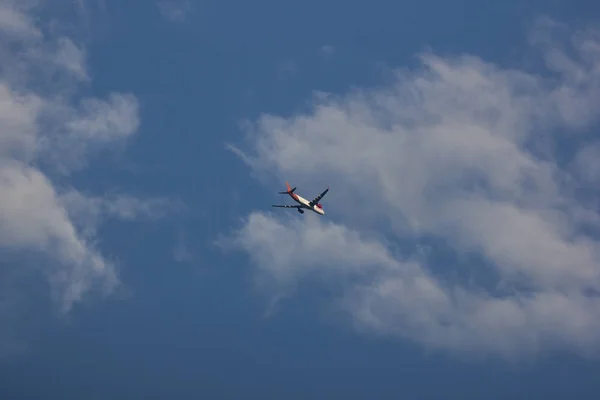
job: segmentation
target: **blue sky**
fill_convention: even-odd
[[[0,292],[0,399],[271,398],[464,398],[596,398],[599,390],[600,300],[600,214],[596,187],[600,180],[599,116],[600,76],[600,5],[592,1],[405,1],[343,2],[80,0],[76,2],[0,0]],[[287,180],[309,199],[329,185],[324,217],[269,208],[272,203],[290,201],[275,194]]]

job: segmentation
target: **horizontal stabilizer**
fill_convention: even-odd
[[[294,191],[298,188],[296,187],[293,188],[287,191],[282,192],[278,192],[278,194],[290,194],[294,193]]]

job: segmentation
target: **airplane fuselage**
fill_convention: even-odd
[[[320,208],[320,204],[316,204],[313,206],[310,205],[310,201],[306,199],[301,196],[294,193],[289,193],[290,197],[299,204],[301,205],[300,212],[303,212],[302,209],[307,209],[321,215],[324,215],[325,213],[321,207]]]

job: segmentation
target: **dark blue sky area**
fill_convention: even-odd
[[[100,227],[98,247],[118,260],[124,290],[115,296],[80,304],[67,317],[57,316],[43,300],[37,300],[33,320],[15,324],[27,344],[26,353],[0,359],[0,398],[10,400],[51,399],[249,399],[596,399],[600,390],[600,363],[568,355],[552,355],[514,365],[500,361],[468,361],[443,353],[432,353],[409,341],[364,335],[326,314],[311,282],[305,282],[294,297],[283,301],[269,317],[264,317],[269,300],[254,287],[251,265],[243,254],[225,254],[213,245],[214,239],[240,223],[240,218],[272,201],[244,164],[225,148],[225,143],[242,141],[241,123],[267,113],[288,116],[308,108],[312,90],[345,93],[355,87],[387,83],[390,68],[413,66],[417,54],[429,49],[441,54],[472,53],[503,66],[527,64],[526,33],[535,17],[546,14],[567,23],[586,24],[599,14],[600,4],[594,1],[518,0],[487,2],[473,0],[375,1],[370,3],[354,1],[193,1],[184,21],[171,22],[162,15],[153,1],[131,0],[90,7],[90,40],[86,45],[92,83],[87,92],[103,96],[114,90],[134,93],[141,103],[141,126],[127,147],[105,150],[91,158],[90,167],[67,177],[77,189],[99,194],[127,188],[128,193],[177,198],[186,208],[167,220],[139,222],[110,221]],[[184,246],[189,257],[182,261],[174,257],[178,246]]]

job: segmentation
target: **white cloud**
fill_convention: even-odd
[[[590,184],[595,184],[600,183],[600,142],[597,141],[581,148],[578,152],[574,162],[575,171],[580,178]]]
[[[0,214],[3,222],[0,226],[0,244],[4,249],[25,250],[32,250],[49,255],[60,262],[60,267],[49,274],[55,285],[54,289],[61,298],[61,308],[67,312],[74,303],[79,300],[96,278],[101,279],[110,291],[117,283],[115,267],[107,261],[89,244],[78,233],[64,206],[61,202],[51,182],[40,171],[17,162],[5,162],[0,169],[0,199],[1,209]]]
[[[37,129],[35,118],[40,109],[44,103],[43,99],[34,94],[21,94],[14,92],[6,82],[0,82],[0,156],[4,159],[16,159],[27,162],[34,156],[37,136]]]
[[[15,38],[20,40],[25,39],[37,39],[41,37],[41,32],[34,24],[30,16],[21,11],[27,6],[30,6],[31,1],[24,1],[19,4],[14,1],[5,1],[0,4],[0,30],[11,39]]]
[[[109,96],[108,101],[92,98],[84,100],[76,115],[67,125],[70,132],[77,136],[96,141],[108,141],[128,136],[136,132],[139,125],[138,110],[138,103],[136,98],[131,95],[125,95],[118,93],[114,93]]]
[[[116,218],[124,220],[134,220],[139,218],[143,218],[153,220],[161,218],[178,211],[180,207],[168,198],[159,198],[141,199],[125,194],[108,194],[101,197],[90,195],[86,195],[76,190],[72,189],[69,191],[64,191],[60,199],[70,216],[77,224],[82,234],[95,235],[96,230],[101,222],[107,218]]]
[[[597,193],[588,183],[597,173],[582,174],[588,167],[598,168],[590,150],[585,150],[586,133],[597,129],[600,88],[600,40],[596,31],[579,31],[558,42],[568,31],[562,26],[541,18],[532,31],[531,42],[550,70],[543,75],[502,67],[468,55],[444,57],[429,53],[421,55],[421,68],[397,71],[393,86],[359,91],[340,96],[317,93],[313,112],[288,118],[263,114],[248,136],[251,149],[244,151],[234,148],[266,183],[278,185],[286,179],[307,193],[331,183],[331,192],[324,201],[329,217],[340,223],[314,222],[315,216],[305,214],[299,222],[287,222],[296,215],[252,213],[241,229],[233,233],[229,243],[247,252],[263,276],[288,286],[309,273],[346,282],[339,303],[362,329],[407,338],[429,347],[470,354],[489,354],[510,357],[563,347],[583,353],[597,349],[600,342],[600,280],[598,229]],[[422,240],[433,240],[456,255],[458,261],[435,262],[418,251]],[[568,150],[557,145],[566,141],[582,150],[577,160],[563,161]],[[449,279],[449,272],[472,274],[471,280]],[[593,201],[577,196],[582,186],[592,193]],[[444,254],[433,246],[433,256],[440,258]],[[342,280],[361,272],[361,279]]]
[[[58,39],[58,49],[56,57],[56,62],[61,66],[65,68],[75,75],[79,79],[83,81],[87,81],[90,79],[87,73],[85,62],[86,55],[84,51],[78,47],[69,38],[63,37]]]
[[[0,52],[2,56],[0,63],[0,250],[3,266],[0,277],[3,282],[16,272],[28,269],[48,278],[53,297],[61,311],[67,312],[96,288],[103,294],[111,293],[119,284],[117,268],[96,246],[96,227],[107,217],[130,219],[140,216],[153,217],[161,215],[168,209],[168,201],[161,199],[142,200],[128,195],[98,196],[83,194],[62,178],[60,185],[50,179],[58,171],[68,173],[71,169],[85,166],[87,157],[98,147],[121,142],[137,132],[139,124],[139,106],[135,96],[125,93],[110,93],[107,99],[81,97],[80,84],[91,82],[86,65],[86,50],[82,43],[76,43],[74,38],[51,32],[58,32],[56,21],[52,21],[52,29],[46,29],[37,1],[15,1],[1,0],[0,5]],[[0,300],[3,315],[15,315],[4,309],[15,302],[5,297]],[[42,261],[33,266],[27,260],[32,253]],[[3,288],[4,293],[19,293],[17,288]],[[8,339],[0,336],[0,347],[5,347]],[[49,76],[59,79],[45,79]]]
[[[37,153],[46,163],[50,164],[62,173],[67,174],[72,170],[81,169],[87,165],[87,158],[91,152],[119,144],[125,144],[129,138],[137,132],[139,125],[139,104],[137,99],[134,95],[127,93],[110,93],[107,99],[91,98],[84,98],[78,105],[73,105],[61,99],[48,102],[38,115],[38,120],[43,124],[45,134],[37,140]]]

